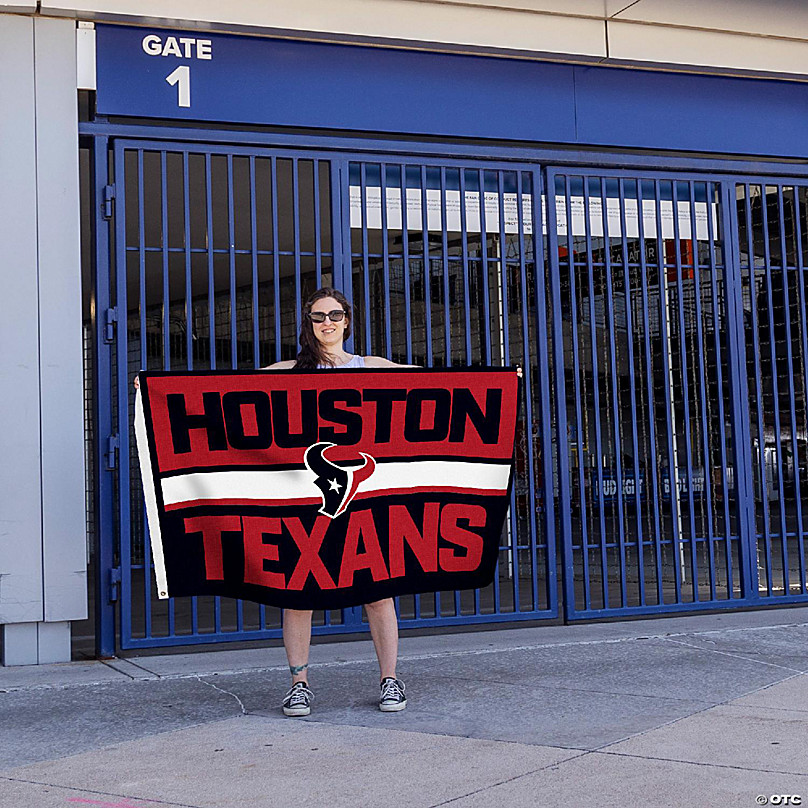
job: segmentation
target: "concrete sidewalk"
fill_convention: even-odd
[[[370,641],[320,644],[313,649],[311,683],[317,695],[311,718],[285,719],[278,706],[289,680],[282,648],[149,656],[120,660],[0,670],[0,806],[6,808],[190,806],[204,808],[283,806],[371,807],[574,806],[748,806],[785,803],[780,795],[800,795],[808,805],[808,608],[591,625],[537,627],[402,639],[400,674],[407,684],[409,707],[401,714],[381,714],[377,709],[377,671]]]

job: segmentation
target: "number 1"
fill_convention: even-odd
[[[186,64],[177,68],[165,78],[170,86],[178,85],[178,107],[191,107],[190,94],[190,68]]]

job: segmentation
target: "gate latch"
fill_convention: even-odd
[[[104,219],[109,220],[112,218],[113,212],[113,201],[115,197],[115,185],[105,185],[103,191],[103,215]]]
[[[113,434],[108,437],[107,442],[107,470],[114,470],[117,466],[117,456],[120,443],[118,434]]]
[[[115,336],[115,328],[118,319],[117,308],[108,308],[105,313],[104,330],[104,339],[105,343],[113,343]]]
[[[119,598],[119,594],[120,584],[122,579],[121,574],[121,567],[109,569],[109,602],[117,602]]]

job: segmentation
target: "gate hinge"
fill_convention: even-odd
[[[109,602],[117,602],[119,598],[120,583],[122,579],[121,572],[121,567],[109,569]]]
[[[104,332],[104,339],[105,343],[113,343],[115,336],[115,327],[118,321],[118,317],[117,308],[108,308],[105,313]]]
[[[111,220],[113,213],[113,201],[115,198],[115,186],[110,184],[103,187],[103,217],[107,220]]]
[[[107,437],[107,450],[106,454],[107,458],[107,464],[106,466],[107,470],[114,470],[117,466],[117,457],[120,444],[118,434],[114,434]]]

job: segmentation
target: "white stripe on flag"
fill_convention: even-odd
[[[308,469],[275,471],[223,471],[185,474],[166,478],[162,481],[163,500],[166,506],[197,500],[257,499],[290,500],[320,497],[320,490],[314,485],[315,475]],[[408,488],[443,488],[506,491],[511,464],[494,464],[463,461],[410,461],[378,464],[371,476],[360,484],[357,493]]]

